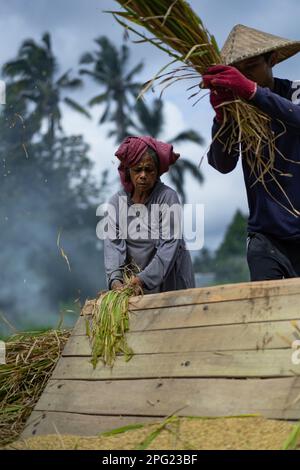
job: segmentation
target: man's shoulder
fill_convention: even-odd
[[[280,95],[291,99],[291,95],[294,90],[293,86],[294,82],[288,79],[284,79],[276,77],[274,77],[274,91]]]
[[[280,78],[278,77],[274,77],[275,82],[277,82],[281,84],[291,85],[293,82],[292,80]]]

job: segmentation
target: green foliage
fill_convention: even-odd
[[[208,273],[214,272],[215,270],[215,264],[213,252],[212,254],[211,251],[204,247],[200,252],[198,256],[195,259],[193,264],[195,272]]]
[[[247,217],[241,213],[241,211],[237,210],[230,225],[229,226],[226,232],[222,243],[216,253],[215,259],[216,265],[216,282],[220,284],[225,283],[233,283],[249,281],[249,273],[246,258]]]
[[[246,228],[247,220],[246,216],[242,214],[240,210],[237,210],[225,234],[224,240],[217,251],[216,255],[218,260],[221,260],[228,257],[241,256],[245,251],[247,231]]]
[[[249,281],[249,273],[246,258],[247,217],[238,209],[226,231],[224,238],[220,246],[214,254],[205,249],[201,250],[199,255],[194,262],[194,268],[196,272],[206,273],[209,272],[214,272],[216,276],[213,284],[220,284],[244,282]]]

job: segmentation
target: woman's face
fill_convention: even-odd
[[[152,189],[157,179],[158,175],[157,168],[153,159],[150,155],[146,152],[141,159],[139,163],[129,169],[130,177],[135,190],[144,191],[148,191]]]

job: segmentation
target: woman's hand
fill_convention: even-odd
[[[136,276],[132,278],[130,282],[130,286],[134,289],[136,295],[137,295],[141,294],[143,287],[143,283],[139,277],[137,276]]]
[[[123,288],[124,287],[123,283],[119,280],[115,280],[114,282],[113,280],[112,286],[112,290],[119,290]]]

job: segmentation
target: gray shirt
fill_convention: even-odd
[[[193,268],[190,254],[186,247],[183,236],[175,237],[174,218],[171,217],[169,238],[162,237],[162,224],[163,216],[157,213],[157,217],[153,218],[153,205],[166,206],[170,207],[174,204],[181,204],[176,191],[164,184],[159,179],[155,184],[151,193],[144,204],[134,204],[129,193],[123,189],[119,191],[110,198],[109,203],[115,208],[116,222],[109,217],[109,225],[115,229],[116,237],[104,239],[104,252],[105,266],[108,286],[110,290],[113,280],[122,280],[125,266],[133,261],[138,266],[140,271],[137,275],[144,282],[144,293],[150,293],[161,292],[195,287]],[[149,216],[149,225],[143,227],[143,234],[148,233],[146,237],[139,238],[130,229],[124,238],[121,226],[136,227],[134,223],[138,218],[140,211]],[[128,211],[121,210],[119,214],[120,205]],[[130,206],[133,211],[130,215]]]

